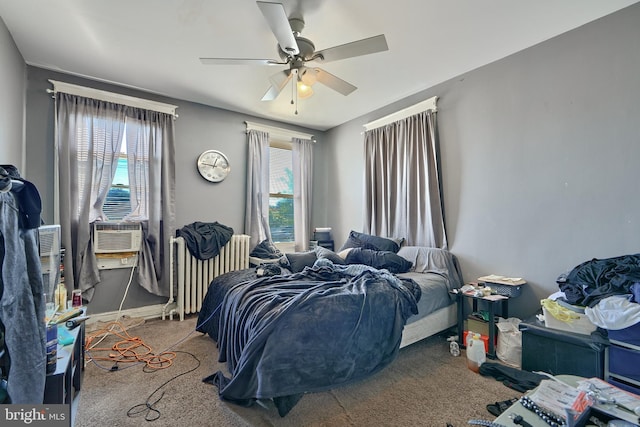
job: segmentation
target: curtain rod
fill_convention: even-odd
[[[309,134],[295,131],[262,124],[257,123],[253,122],[245,121],[246,127],[246,131],[255,130],[267,132],[271,138],[280,139],[290,140],[295,137],[295,138],[306,139],[311,140],[315,142],[312,134]]]
[[[54,85],[54,90],[47,89],[47,93],[54,93],[61,92],[84,97],[135,107],[159,112],[169,114],[177,118],[178,116],[175,111],[178,107],[173,105],[144,99],[86,87],[58,81],[52,80],[48,81]]]
[[[434,96],[426,100],[378,119],[370,122],[363,125],[366,131],[377,128],[419,113],[430,109],[434,111],[438,111],[436,105],[438,97]]]

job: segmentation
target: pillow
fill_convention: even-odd
[[[464,285],[462,274],[456,257],[452,253],[445,249],[415,246],[405,246],[398,251],[398,255],[412,262],[415,267],[413,270],[419,273],[424,273],[428,271],[434,271],[442,274],[449,278],[449,285],[450,289],[459,288]]]
[[[379,269],[385,269],[394,274],[409,272],[413,264],[404,258],[390,251],[378,251],[360,248],[354,248],[349,251],[345,260],[347,264],[364,264]]]
[[[387,239],[394,241],[392,242],[396,243],[399,248],[401,248],[405,241],[405,238],[402,238],[390,237]]]
[[[346,248],[348,249],[344,249],[337,253],[338,256],[344,260],[346,260],[346,258],[348,254],[353,248]]]
[[[361,248],[379,251],[387,251],[397,253],[401,245],[392,239],[356,232],[352,230],[347,240],[342,247],[341,250],[352,248]],[[399,240],[403,241],[404,239]]]
[[[418,246],[404,246],[396,253],[414,264],[414,271],[420,273],[428,271],[436,271],[448,274],[450,271],[452,264],[451,260],[452,256],[449,251],[444,249]]]
[[[324,258],[329,260],[335,264],[345,264],[344,259],[334,252],[328,249],[318,245],[315,249],[315,252],[318,259]]]
[[[277,259],[283,256],[279,249],[277,249],[273,243],[267,239],[265,239],[256,246],[250,253],[250,257],[254,257],[264,259]]]
[[[284,261],[284,266],[294,273],[301,272],[307,266],[312,267],[315,262],[317,258],[315,251],[307,251],[309,252],[286,253],[282,260],[281,265]]]

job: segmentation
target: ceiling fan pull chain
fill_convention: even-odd
[[[294,114],[298,116],[298,108],[297,110],[298,103],[298,99],[297,78],[297,70],[293,70],[293,74],[295,74],[291,80],[292,82],[292,95],[291,104],[295,106],[295,110]],[[295,93],[295,104],[294,101],[294,91]]]

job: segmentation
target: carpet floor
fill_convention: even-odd
[[[131,426],[262,426],[445,426],[462,427],[471,419],[495,419],[486,409],[487,404],[518,397],[519,393],[491,377],[484,377],[467,369],[464,349],[460,357],[451,356],[445,335],[435,336],[401,349],[398,358],[380,372],[365,380],[325,392],[306,394],[287,416],[281,418],[274,408],[257,405],[247,408],[220,401],[215,386],[202,382],[203,378],[219,370],[227,372],[226,366],[217,361],[218,353],[215,341],[195,331],[196,318],[192,317],[183,321],[153,320],[128,328],[126,333],[148,346],[149,350],[139,347],[137,351],[158,354],[166,350],[176,352],[171,366],[157,370],[152,363],[118,363],[116,370],[112,370],[113,362],[101,359],[116,352],[113,348],[123,337],[111,334],[100,341],[94,338],[88,355],[74,423],[74,427]]]

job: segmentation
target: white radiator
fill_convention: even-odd
[[[176,308],[168,314],[172,320],[174,312],[178,313],[182,322],[184,315],[199,312],[210,282],[216,277],[227,272],[249,268],[249,249],[250,235],[233,235],[230,241],[224,246],[216,257],[206,260],[200,260],[192,256],[183,237],[170,237],[170,256],[172,261],[170,269],[171,287],[169,304],[174,302],[174,288],[177,288]],[[163,320],[165,316],[163,311]]]

